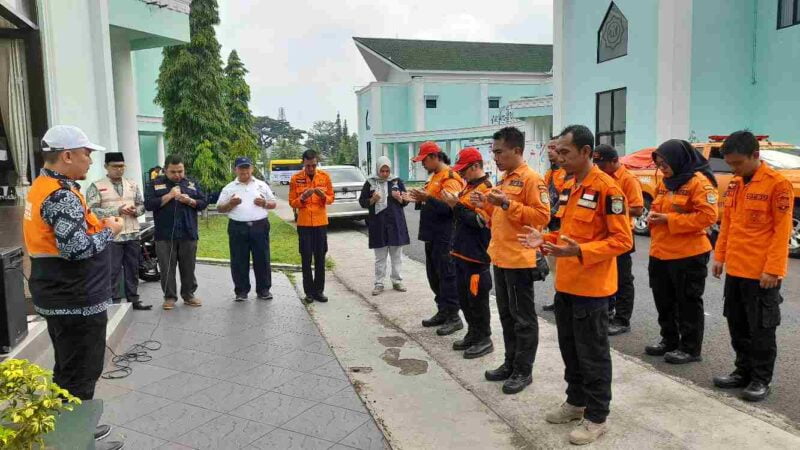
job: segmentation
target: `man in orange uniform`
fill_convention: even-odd
[[[609,299],[609,311],[612,317],[609,326],[609,336],[619,335],[630,331],[630,321],[632,314],[635,293],[634,282],[634,277],[632,273],[632,254],[635,250],[635,246],[629,251],[617,257],[618,289],[617,293]],[[611,146],[604,143],[595,147],[593,158],[596,165],[604,172],[615,180],[626,197],[629,215],[633,219],[641,216],[644,208],[644,203],[641,185],[637,178],[633,175],[620,163],[617,151]]]
[[[318,154],[312,150],[307,150],[302,154],[303,170],[293,175],[290,181],[289,200],[290,205],[297,211],[297,227],[302,267],[303,285],[306,302],[327,302],[328,298],[324,295],[325,277],[325,258],[327,251],[327,229],[328,221],[326,206],[334,202],[334,193],[330,177],[326,172],[317,169],[318,163]],[[312,258],[315,269],[312,274]]]
[[[547,227],[549,231],[558,231],[560,228],[560,218],[556,217],[559,206],[559,199],[565,182],[567,177],[566,171],[558,165],[558,155],[556,151],[558,136],[553,136],[546,146],[548,158],[550,163],[550,169],[545,173],[544,182],[547,187],[550,201],[550,221]],[[547,255],[546,259],[552,276],[555,277],[555,258]],[[543,311],[553,311],[555,306],[554,303],[543,305]]]
[[[408,191],[408,200],[416,203],[416,208],[420,210],[420,219],[418,239],[425,242],[426,264],[427,278],[437,306],[437,314],[421,322],[424,327],[438,327],[437,334],[442,336],[451,334],[463,328],[463,324],[458,314],[459,304],[457,292],[455,268],[450,253],[450,243],[453,227],[453,211],[443,200],[443,193],[448,192],[456,195],[463,189],[463,182],[459,174],[448,166],[450,161],[448,155],[434,142],[429,141],[420,145],[419,154],[411,160],[422,164],[430,176],[424,189],[412,189]]]
[[[525,225],[542,229],[549,221],[549,198],[546,187],[537,172],[530,168],[524,161],[524,136],[520,130],[514,127],[505,127],[493,135],[493,153],[498,169],[506,173],[498,187],[486,195],[473,192],[473,201],[479,209],[485,206],[491,211],[492,237],[488,250],[494,267],[497,306],[503,331],[505,354],[504,363],[496,369],[486,371],[485,378],[490,381],[504,381],[502,389],[505,394],[516,394],[532,383],[532,367],[538,347],[538,320],[534,303],[534,282],[542,279],[536,264],[536,250],[523,247],[517,240],[517,235],[523,231]]]
[[[723,156],[735,175],[724,196],[724,211],[721,230],[714,254],[713,275],[718,278],[726,271],[724,313],[727,318],[733,348],[736,352],[735,371],[727,376],[714,377],[714,384],[721,388],[744,387],[742,398],[752,401],[760,401],[768,395],[777,353],[775,333],[780,321],[779,305],[783,300],[779,291],[782,278],[786,276],[788,264],[787,243],[792,232],[793,196],[792,183],[759,159],[759,145],[755,137],[748,130],[732,133],[724,142],[721,149]]]
[[[457,287],[460,305],[469,329],[464,338],[453,343],[453,350],[464,351],[463,355],[464,359],[474,359],[492,352],[494,348],[491,338],[489,297],[492,286],[490,267],[490,260],[487,250],[491,237],[489,213],[484,209],[475,207],[470,200],[472,192],[484,193],[493,187],[483,168],[482,154],[475,148],[470,147],[462,150],[453,168],[468,182],[459,195],[443,192],[443,199],[453,209],[454,221],[454,228],[451,244],[451,251],[456,267]]]
[[[607,431],[606,419],[609,412],[612,371],[608,334],[608,299],[618,290],[615,257],[629,251],[632,246],[632,234],[624,195],[614,180],[594,165],[592,161],[594,137],[586,126],[572,125],[564,129],[558,142],[558,151],[562,168],[575,177],[566,183],[563,191],[568,193],[568,198],[557,213],[561,219],[561,231],[544,234],[530,227],[528,235],[520,235],[520,239],[533,248],[540,248],[557,258],[555,314],[560,349],[565,365],[565,379],[568,383],[566,402],[545,416],[549,423],[567,423],[573,420],[584,419],[568,436],[572,444],[587,444],[594,441]]]

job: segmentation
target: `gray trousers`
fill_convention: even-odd
[[[185,300],[192,299],[197,288],[195,272],[197,241],[191,240],[183,240],[167,241],[156,241],[156,252],[158,259],[159,269],[161,273],[161,286],[165,299],[177,300],[177,289],[175,276],[176,266],[180,272],[181,285],[180,292],[181,298]]]
[[[375,257],[375,286],[383,286],[386,275],[387,259],[391,258],[391,272],[390,279],[393,284],[400,283],[402,280],[401,272],[402,264],[402,246],[387,246],[374,249]]]
[[[120,301],[122,297],[126,298],[128,302],[135,303],[139,302],[138,287],[138,271],[141,251],[138,239],[119,242],[112,242],[109,246],[110,252],[111,278],[110,276],[112,299],[116,302]],[[121,278],[124,278],[124,292],[120,294],[120,284]]]

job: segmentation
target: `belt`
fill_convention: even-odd
[[[263,224],[269,220],[266,218],[260,220],[254,221],[238,221],[230,219],[229,219],[232,223],[244,225],[252,227],[252,226],[257,225]]]

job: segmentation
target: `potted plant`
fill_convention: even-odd
[[[0,414],[0,448],[12,450],[28,450],[36,448],[45,448],[43,436],[55,428],[56,415],[64,411],[71,411],[74,404],[80,404],[80,400],[52,381],[52,371],[46,370],[26,360],[10,359],[0,363],[0,404],[3,408]]]

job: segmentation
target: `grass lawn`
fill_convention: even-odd
[[[200,217],[198,222],[200,239],[198,245],[198,257],[225,259],[230,258],[227,228],[228,218],[224,215],[214,215],[206,219]],[[269,213],[271,262],[278,263],[294,264],[298,265],[301,263],[298,248],[298,238],[295,228],[281,219],[275,213]]]

